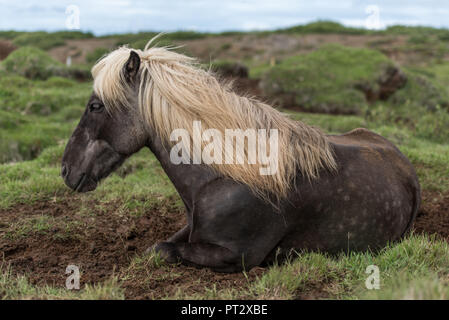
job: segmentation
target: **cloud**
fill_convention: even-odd
[[[273,29],[323,19],[336,21],[353,26],[365,26],[368,15],[366,11],[367,6],[375,3],[379,9],[380,27],[396,24],[426,25],[440,27],[449,27],[449,5],[446,1],[438,0],[429,1],[419,0],[413,2],[402,0],[395,1],[379,0],[374,2],[366,0],[316,1],[290,0],[230,0],[226,1],[210,0],[153,0],[149,1],[137,0],[97,0],[61,1],[51,0],[43,2],[35,0],[15,1],[15,2],[0,0],[0,29],[31,30],[46,30],[51,31],[64,29],[66,17],[65,8],[71,4],[79,5],[81,29],[99,34],[122,32],[134,32],[143,30],[170,31],[184,29],[193,29],[201,31],[248,30]]]

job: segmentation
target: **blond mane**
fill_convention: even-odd
[[[336,170],[336,164],[331,147],[326,136],[318,129],[290,119],[270,106],[255,99],[238,95],[232,91],[230,86],[220,83],[212,72],[200,68],[195,59],[175,52],[169,48],[161,47],[150,47],[153,38],[147,45],[143,51],[122,47],[113,51],[96,63],[92,70],[94,81],[94,90],[104,102],[109,112],[120,106],[132,107],[129,101],[130,90],[121,71],[129,56],[132,49],[141,57],[138,103],[143,118],[167,145],[173,145],[177,142],[170,141],[170,134],[174,129],[183,128],[193,136],[193,121],[201,121],[204,130],[211,128],[217,129],[223,134],[226,129],[278,129],[279,152],[277,173],[273,175],[259,175],[259,164],[250,164],[246,161],[242,164],[211,164],[210,166],[220,174],[246,185],[257,195],[264,199],[281,199],[286,197],[299,171],[309,179],[317,178],[321,169]],[[247,145],[245,145],[245,160],[247,155]]]

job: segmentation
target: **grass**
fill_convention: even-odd
[[[449,248],[447,243],[434,238],[414,235],[398,244],[387,247],[377,254],[367,253],[359,253],[343,254],[336,258],[317,253],[300,254],[298,258],[294,259],[285,266],[279,265],[269,270],[259,281],[254,284],[253,289],[256,296],[283,298],[293,298],[299,293],[307,295],[307,290],[316,288],[334,298],[349,299],[368,298],[371,294],[364,285],[367,277],[366,268],[371,265],[377,266],[380,271],[380,290],[376,293],[381,300],[384,292],[388,292],[395,289],[397,279],[401,278],[402,285],[409,283],[417,279],[429,277],[429,273],[438,279],[438,274],[447,275],[449,268]]]
[[[95,63],[102,57],[106,54],[109,53],[110,50],[106,48],[103,48],[99,47],[101,48],[96,48],[95,50],[87,54],[86,58],[86,62],[90,64],[94,64]]]
[[[39,215],[41,216],[33,217],[28,219],[26,218],[20,221],[9,226],[9,231],[6,232],[5,236],[10,239],[15,239],[28,236],[32,233],[45,234],[49,231],[52,226],[51,222],[52,218],[46,215]]]
[[[46,80],[32,80],[16,75],[7,75],[0,78],[0,163],[28,160],[36,158],[47,147],[56,145],[63,139],[67,139],[84,110],[84,106],[91,92],[91,83],[78,83],[70,79],[58,77],[51,77]]]
[[[83,227],[88,227],[86,226],[82,226],[76,219],[70,220],[66,217],[55,217],[43,214],[37,214],[9,223],[8,227],[2,232],[4,237],[13,241],[19,240],[19,241],[31,236],[42,236],[51,235],[53,240],[62,242],[72,240],[77,240],[80,236]]]
[[[0,299],[5,300],[17,299],[24,300],[34,300],[38,299],[53,300],[60,300],[64,299],[77,300],[124,300],[124,294],[116,278],[112,277],[110,280],[98,285],[87,285],[79,291],[77,290],[72,291],[64,288],[57,288],[49,286],[37,286],[30,284],[26,276],[13,276],[9,267],[0,267]]]
[[[85,197],[105,202],[120,199],[124,204],[124,209],[131,214],[138,215],[143,211],[156,207],[165,207],[168,211],[172,208],[181,206],[181,201],[176,196],[176,191],[155,159],[148,150],[144,149],[126,162],[118,172],[111,175],[105,183],[101,184],[94,193],[89,193]],[[48,148],[35,160],[0,165],[0,208],[6,208],[16,203],[31,203],[38,200],[67,196],[70,192],[60,177],[60,163],[64,147],[64,145]],[[147,199],[147,201],[136,201],[136,199]]]

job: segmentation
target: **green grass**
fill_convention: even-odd
[[[67,78],[51,77],[44,81],[30,80],[21,76],[13,75],[7,75],[0,78],[0,163],[34,159],[46,148],[57,144],[68,137],[82,114],[86,102],[92,90],[90,83],[80,83]]]
[[[37,215],[31,215],[10,223],[3,233],[3,237],[9,240],[16,241],[16,240],[20,241],[32,236],[43,236],[50,235],[54,241],[58,241],[79,240],[79,236],[81,232],[82,227],[78,221],[68,220],[64,218],[55,217],[43,214],[39,214]]]
[[[104,283],[93,285],[87,285],[79,291],[77,290],[72,291],[64,288],[57,288],[49,286],[37,286],[30,284],[30,283],[25,275],[17,276],[12,275],[10,268],[2,266],[4,267],[0,267],[0,299],[5,300],[19,299],[22,300],[59,300],[63,299],[78,300],[124,300],[124,293],[117,281],[114,277]]]
[[[15,239],[29,236],[31,234],[45,234],[51,229],[52,225],[51,221],[52,219],[51,217],[44,215],[39,215],[41,216],[34,217],[27,219],[20,220],[20,221],[9,226],[8,230],[5,235],[8,239]]]
[[[117,172],[113,174],[92,193],[88,193],[84,197],[106,202],[120,199],[123,204],[123,209],[130,214],[139,215],[146,210],[156,207],[162,207],[168,210],[181,207],[182,203],[178,197],[174,188],[153,155],[146,149],[144,149],[127,161]],[[16,203],[31,203],[38,200],[68,196],[71,192],[64,184],[60,174],[60,163],[64,148],[64,144],[46,149],[36,160],[4,164],[0,165],[0,208],[6,208]],[[147,201],[137,201],[143,198]]]
[[[87,54],[86,58],[86,62],[90,64],[94,64],[95,63],[106,54],[110,52],[110,50],[106,48],[100,48],[97,48],[93,51]]]
[[[380,289],[377,293],[378,298],[382,298],[383,294],[395,289],[397,278],[402,278],[402,284],[411,282],[417,279],[434,276],[438,279],[438,274],[444,277],[449,271],[449,248],[447,242],[425,236],[419,236],[415,235],[408,238],[400,243],[387,247],[377,254],[369,253],[357,253],[343,254],[336,258],[330,257],[324,254],[314,253],[299,254],[299,257],[284,265],[279,265],[272,268],[253,285],[253,289],[256,296],[282,298],[294,298],[296,294],[307,295],[307,290],[319,288],[333,298],[351,299],[368,298],[372,292],[365,287],[365,281],[368,276],[365,272],[367,267],[371,265],[378,266],[380,273]]]
[[[436,63],[424,68],[425,67],[412,67],[404,68],[407,76],[407,82],[403,88],[395,93],[391,98],[391,104],[395,106],[396,109],[402,108],[410,108],[410,106],[416,108],[425,108],[430,111],[435,111],[438,106],[448,106],[448,90],[447,86],[449,83],[445,73],[448,69],[448,63]]]

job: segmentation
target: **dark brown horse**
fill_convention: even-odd
[[[62,163],[62,175],[66,184],[75,191],[84,192],[94,190],[99,182],[123,163],[125,159],[146,146],[155,154],[185,204],[188,224],[170,238],[152,247],[169,262],[180,262],[224,272],[234,272],[272,261],[279,252],[282,256],[293,250],[317,250],[334,253],[342,251],[376,249],[403,237],[412,226],[420,203],[420,188],[414,168],[403,154],[388,140],[365,129],[356,129],[344,135],[326,136],[317,129],[289,119],[275,110],[255,100],[239,97],[221,85],[207,72],[195,67],[188,58],[162,48],[147,48],[143,51],[120,48],[99,61],[93,69],[94,91],[78,126],[67,144]],[[210,128],[217,127],[220,132],[227,127],[279,129],[278,171],[273,175],[256,177],[254,168],[249,165],[176,163],[169,157],[173,143],[168,136],[174,128],[183,128],[191,133],[191,119],[201,120]]]

